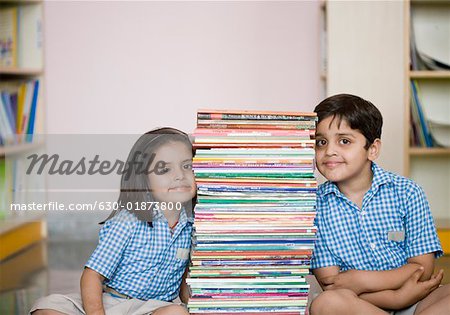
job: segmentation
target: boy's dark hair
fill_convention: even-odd
[[[129,168],[121,177],[120,192],[118,203],[122,208],[113,211],[106,220],[99,223],[102,224],[116,215],[121,211],[124,210],[134,213],[139,220],[148,222],[152,226],[153,213],[153,209],[143,210],[135,210],[134,206],[143,203],[148,204],[155,201],[149,187],[148,170],[142,170],[142,166],[148,166],[152,158],[152,154],[161,146],[170,142],[179,142],[184,144],[194,152],[189,136],[178,129],[167,127],[152,130],[142,135],[136,142],[131,149],[126,162],[126,167]],[[190,217],[193,215],[193,207],[196,201],[196,196],[192,200],[184,205],[187,216]]]
[[[370,102],[360,97],[349,94],[338,94],[325,99],[316,106],[314,110],[317,114],[319,123],[323,120],[329,117],[333,117],[332,121],[337,118],[338,128],[343,118],[347,122],[352,129],[357,129],[363,134],[366,139],[365,149],[368,149],[373,142],[378,138],[381,138],[383,119],[379,110]]]

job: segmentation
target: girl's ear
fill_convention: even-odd
[[[374,161],[375,160],[379,157],[381,149],[381,140],[378,138],[374,140],[374,141],[370,146],[368,150],[368,158],[370,161]]]

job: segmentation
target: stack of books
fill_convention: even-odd
[[[314,142],[316,115],[312,113],[232,111],[202,110],[197,113],[197,128],[194,132],[196,153],[193,164],[198,190],[198,203],[195,208],[195,230],[192,263],[187,281],[193,294],[187,305],[191,314],[276,314],[280,315],[305,314],[309,287],[305,279],[309,272],[311,255],[316,231],[314,224],[317,182],[314,177]]]

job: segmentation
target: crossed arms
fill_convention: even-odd
[[[343,272],[339,272],[339,266],[333,266],[315,269],[314,268],[313,272],[322,288],[325,290],[342,289],[348,289],[356,293],[361,299],[365,300],[378,307],[388,309],[401,309],[413,304],[427,296],[431,292],[438,287],[443,277],[443,270],[436,274],[432,275],[434,267],[434,254],[430,253],[424,255],[413,257],[409,259],[407,264],[399,268],[385,271],[376,271],[350,270]]]

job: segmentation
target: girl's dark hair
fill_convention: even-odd
[[[321,102],[315,107],[314,112],[316,112],[318,117],[318,123],[332,115],[333,119],[337,118],[338,127],[343,119],[346,121],[352,129],[357,129],[363,134],[366,139],[365,149],[368,149],[373,142],[378,138],[381,138],[383,119],[379,110],[372,103],[357,96],[349,94],[339,94],[327,98]]]
[[[172,142],[181,142],[191,149],[194,156],[194,150],[188,135],[181,131],[174,128],[166,127],[152,130],[142,135],[133,146],[129,153],[121,179],[120,190],[120,194],[118,199],[119,209],[113,211],[106,220],[99,223],[102,224],[124,210],[134,213],[139,220],[148,222],[151,226],[153,215],[153,209],[135,210],[134,207],[135,203],[147,203],[146,206],[155,201],[149,187],[148,170],[147,168],[154,158],[155,151],[164,144]],[[196,196],[191,201],[184,204],[187,216],[192,216],[192,209],[195,204]],[[131,203],[133,207],[126,207]],[[152,165],[158,161],[153,161]]]

